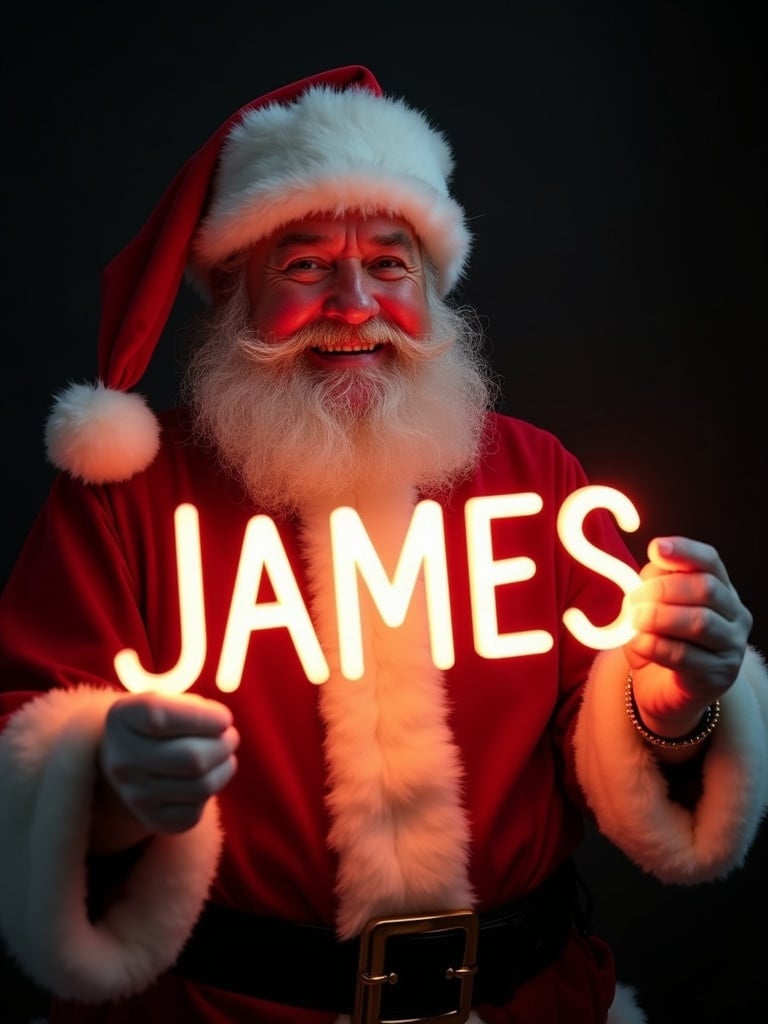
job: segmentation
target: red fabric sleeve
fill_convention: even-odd
[[[0,600],[0,711],[5,717],[33,694],[57,686],[70,686],[83,682],[99,685],[117,685],[112,661],[117,650],[127,645],[134,646],[149,660],[146,637],[132,577],[116,535],[104,490],[80,486],[63,476],[56,479],[46,503],[34,523]]]

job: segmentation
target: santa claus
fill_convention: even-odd
[[[567,497],[588,483],[579,461],[545,430],[494,411],[497,384],[484,361],[477,317],[450,298],[466,267],[471,242],[464,213],[450,192],[450,145],[424,114],[383,92],[367,68],[347,66],[294,83],[238,110],[180,171],[141,232],[105,271],[97,383],[72,385],[58,396],[47,429],[48,456],[60,470],[0,601],[0,934],[24,971],[52,994],[52,1023],[190,1022],[485,1021],[491,1024],[628,1024],[645,1019],[631,990],[617,985],[610,950],[591,928],[573,858],[587,817],[635,863],[668,883],[690,884],[727,875],[743,861],[768,800],[768,679],[762,657],[747,644],[752,622],[714,548],[684,537],[656,538],[631,597],[632,639],[597,654],[563,626],[563,612],[576,605],[597,625],[617,619],[624,595],[613,582],[576,560],[558,540],[557,514]],[[208,303],[195,328],[178,406],[156,416],[136,391],[185,275]],[[449,648],[436,658],[429,560],[418,559],[402,600],[405,556],[417,513],[434,508],[448,600]],[[487,528],[493,649],[478,643],[478,575],[471,556],[471,511],[493,498]],[[588,542],[628,567],[634,564],[609,511],[595,508],[584,523]],[[354,602],[339,593],[343,523],[356,525],[372,553],[367,574],[352,559]],[[193,510],[197,545],[189,564],[177,527],[180,510]],[[360,671],[346,672],[342,647],[354,620]],[[532,634],[549,638],[524,652],[504,639]],[[197,601],[196,629],[190,638],[188,603]],[[524,512],[507,499],[536,495]],[[188,680],[178,687],[173,673],[183,660]],[[308,672],[307,644],[321,668]]]

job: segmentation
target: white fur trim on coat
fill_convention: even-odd
[[[384,624],[364,585],[360,587],[365,670],[361,679],[348,680],[340,673],[333,572],[327,507],[304,517],[303,537],[312,589],[312,607],[320,640],[327,654],[332,676],[321,687],[319,708],[326,727],[325,747],[329,785],[328,803],[332,821],[328,840],[339,856],[337,930],[343,939],[359,933],[366,920],[384,914],[423,913],[446,907],[472,907],[473,896],[468,877],[469,823],[461,801],[462,765],[447,719],[448,707],[443,674],[432,664],[423,580],[417,580],[403,626],[394,629]],[[387,489],[378,494],[374,487],[357,501],[344,502],[356,508],[388,576],[392,580],[416,502],[415,488]]]
[[[576,772],[600,831],[640,867],[665,883],[692,884],[723,877],[742,864],[768,804],[768,675],[760,654],[749,648],[736,681],[721,700],[722,718],[711,738],[703,766],[703,793],[692,811],[668,799],[666,782],[655,756],[631,725],[624,704],[624,678],[617,674],[618,658],[598,657],[586,686],[575,733]]]
[[[633,986],[618,984],[616,988],[614,999],[608,1012],[607,1024],[646,1024],[647,1017],[636,1001],[636,992]]]
[[[388,213],[404,218],[412,225],[438,269],[442,292],[450,292],[463,271],[471,242],[461,207],[448,193],[448,182],[454,165],[447,139],[429,124],[425,116],[399,100],[379,97],[360,89],[338,91],[324,86],[309,89],[293,104],[274,104],[248,111],[233,129],[223,147],[209,211],[193,242],[192,277],[204,279],[207,271],[225,257],[270,235],[275,229],[306,216],[326,213],[339,216],[357,209],[365,214]]]
[[[121,692],[82,685],[72,689],[56,689],[29,701],[13,715],[0,737],[0,918],[0,931],[9,950],[32,979],[58,996],[86,1002],[106,1001],[141,991],[172,964],[196,922],[216,870],[222,842],[217,805],[210,800],[198,825],[183,834],[153,837],[125,882],[120,900],[109,907],[103,917],[92,923],[86,913],[87,883],[85,865],[99,743],[107,711]]]

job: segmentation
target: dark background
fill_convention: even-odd
[[[53,475],[43,456],[42,432],[51,394],[70,381],[94,377],[100,270],[139,228],[177,169],[235,108],[280,85],[344,63],[366,63],[385,88],[427,111],[453,142],[457,160],[454,190],[469,216],[476,242],[468,279],[459,295],[484,313],[492,362],[504,379],[504,409],[553,430],[581,459],[594,482],[616,485],[633,499],[641,517],[641,529],[628,539],[639,558],[655,533],[685,533],[716,545],[755,620],[752,642],[768,650],[766,579],[766,177],[765,32],[760,22],[761,3],[476,3],[451,11],[447,4],[188,3],[17,5],[3,14],[3,274],[4,350],[2,542],[0,572],[4,581]],[[765,1009],[768,826],[764,828],[743,869],[721,882],[692,889],[661,887],[592,833],[580,861],[594,892],[598,926],[614,944],[622,980],[636,985],[653,1024],[726,1024],[756,1019]],[[184,291],[142,388],[157,407],[174,397],[178,327],[198,304]],[[39,994],[6,966],[0,969],[0,1020],[21,1021],[40,1004]]]

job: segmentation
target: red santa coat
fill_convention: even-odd
[[[146,472],[119,486],[87,487],[60,476],[30,535],[0,604],[0,670],[4,732],[0,738],[0,761],[21,781],[0,799],[2,842],[0,866],[8,883],[0,901],[2,933],[30,975],[60,994],[51,1021],[304,1021],[330,1024],[333,1016],[247,1000],[162,974],[177,956],[208,892],[215,902],[282,918],[333,925],[351,935],[372,915],[472,903],[479,910],[500,906],[537,886],[580,844],[584,812],[642,866],[671,881],[694,881],[724,873],[741,862],[765,803],[765,735],[749,720],[767,712],[755,685],[765,669],[751,651],[712,746],[720,766],[706,768],[698,834],[692,837],[686,810],[668,802],[664,778],[622,713],[623,680],[589,677],[594,654],[562,628],[563,609],[576,604],[598,625],[615,619],[622,595],[615,584],[579,564],[559,542],[554,521],[565,497],[587,482],[578,461],[550,434],[508,417],[489,417],[487,453],[472,478],[439,500],[444,522],[456,664],[441,673],[432,666],[424,615],[416,607],[399,632],[365,618],[366,675],[360,682],[339,677],[326,509],[276,523],[281,542],[332,670],[328,683],[311,685],[287,628],[252,633],[238,689],[222,694],[215,681],[248,521],[259,512],[209,453],[189,442],[184,413],[164,417],[162,451]],[[121,901],[94,924],[85,915],[85,850],[94,759],[104,715],[120,690],[113,663],[117,650],[132,648],[147,671],[164,672],[178,661],[181,644],[173,511],[189,501],[199,512],[207,639],[205,664],[193,691],[229,704],[241,736],[238,774],[188,834],[152,839],[126,882]],[[535,491],[544,501],[539,514],[495,520],[492,535],[495,561],[526,555],[537,563],[533,578],[495,589],[499,634],[544,628],[555,638],[551,651],[522,657],[487,659],[475,652],[464,510],[470,497]],[[610,955],[600,939],[574,936],[559,962],[524,986],[507,1009],[477,1008],[481,1019],[496,1022],[591,1024],[604,1020],[615,987]],[[391,573],[418,495],[405,487],[402,493],[359,497],[358,510]],[[611,555],[632,561],[610,514],[596,510],[587,522],[589,540]],[[394,805],[413,809],[400,835],[388,831]],[[267,603],[276,597],[267,571],[253,600]]]

